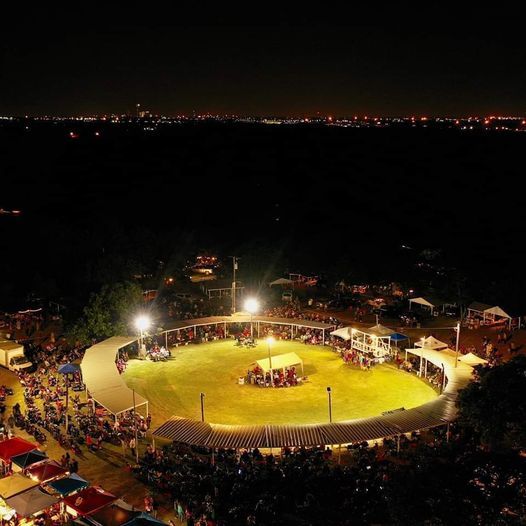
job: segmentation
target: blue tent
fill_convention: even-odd
[[[121,526],[155,526],[159,525],[162,526],[166,526],[166,523],[159,520],[153,517],[145,512],[141,512],[141,513],[128,522],[127,522]]]
[[[392,340],[396,342],[401,341],[408,339],[409,339],[409,337],[403,334],[395,332],[396,333],[391,334],[390,336]]]
[[[59,479],[48,483],[47,485],[62,496],[66,496],[71,494],[81,489],[85,488],[89,486],[89,482],[84,479],[73,472],[72,474],[65,478]]]
[[[80,366],[76,364],[70,363],[65,363],[67,364],[63,364],[58,367],[58,372],[62,374],[72,374],[80,371]]]
[[[19,467],[23,469],[28,467],[33,464],[47,460],[47,454],[36,449],[35,450],[25,453],[11,457],[11,461]]]

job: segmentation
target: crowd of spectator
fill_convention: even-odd
[[[388,524],[496,524],[500,520],[509,519],[504,524],[518,524],[526,492],[526,478],[522,459],[520,463],[503,462],[502,456],[494,456],[484,453],[464,438],[452,427],[448,433],[442,428],[424,435],[392,437],[374,445],[363,443],[352,446],[341,456],[327,448],[284,448],[276,456],[262,453],[258,450],[218,450],[214,452],[175,444],[159,449],[150,446],[134,471],[139,479],[151,487],[153,500],[173,501],[173,513],[181,522],[191,526],[236,524],[245,525],[307,524],[314,525]]]

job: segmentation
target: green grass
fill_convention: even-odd
[[[171,350],[174,357],[169,362],[130,361],[124,376],[126,383],[149,400],[154,426],[161,425],[171,414],[200,420],[200,392],[205,392],[205,417],[208,422],[225,424],[304,423],[328,422],[328,404],[326,386],[332,386],[333,421],[345,420],[379,415],[383,411],[404,407],[408,409],[429,401],[437,395],[430,386],[414,376],[386,364],[376,366],[367,372],[345,364],[340,357],[329,349],[295,342],[274,342],[272,355],[295,351],[303,360],[308,383],[290,388],[262,388],[251,385],[238,385],[238,378],[245,375],[255,360],[268,357],[267,344],[263,340],[253,349],[236,348],[232,339],[217,342],[185,346]]]

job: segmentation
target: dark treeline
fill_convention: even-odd
[[[133,124],[22,122],[0,124],[0,208],[22,210],[21,217],[0,216],[3,256],[0,260],[2,302],[16,301],[31,291],[51,297],[73,298],[80,303],[102,284],[146,272],[157,276],[180,269],[189,255],[202,248],[243,256],[245,272],[275,276],[286,269],[326,274],[329,279],[343,277],[359,280],[415,280],[414,266],[424,248],[437,249],[432,264],[448,269],[446,277],[426,276],[433,285],[455,290],[460,286],[479,301],[498,302],[521,313],[525,306],[519,292],[525,286],[521,262],[524,216],[519,187],[523,147],[526,135],[430,130],[381,130],[204,123],[164,126],[152,132]]]

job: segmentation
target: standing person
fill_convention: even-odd
[[[136,456],[136,442],[134,437],[132,436],[129,442],[129,447],[131,451],[132,456],[135,458]]]

